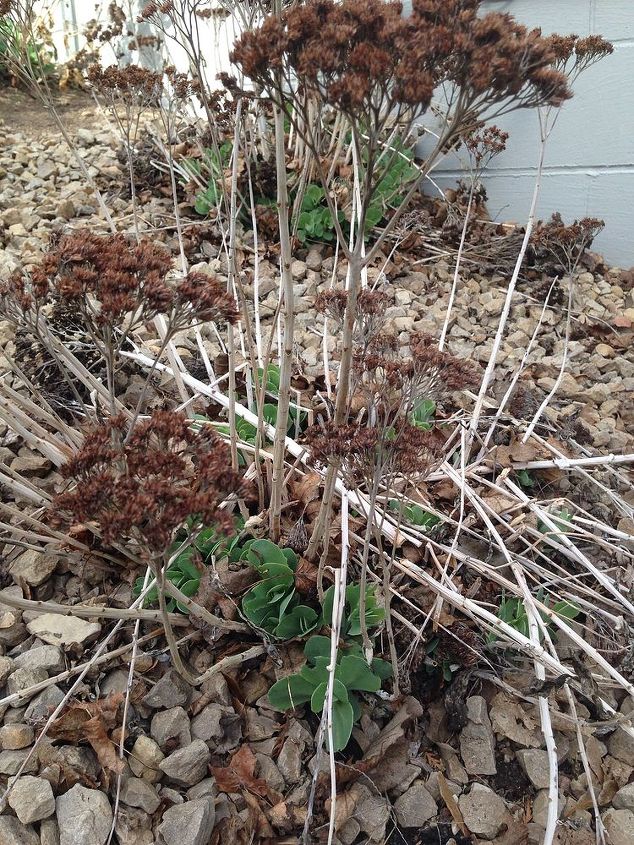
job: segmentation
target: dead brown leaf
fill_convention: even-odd
[[[438,771],[438,785],[441,796],[455,823],[465,837],[468,837],[469,833],[464,821],[463,817],[458,804],[442,772]]]
[[[121,773],[125,763],[118,757],[115,745],[108,735],[108,731],[114,729],[117,725],[119,707],[123,700],[123,693],[113,693],[107,697],[93,702],[80,702],[72,699],[51,726],[48,733],[50,738],[79,743],[86,741],[92,746],[103,769],[107,772]]]
[[[247,791],[268,800],[273,804],[277,804],[284,799],[282,795],[268,785],[265,780],[255,777],[256,759],[254,754],[250,747],[245,744],[234,754],[226,767],[213,767],[213,773],[217,783],[218,791],[227,793]]]
[[[291,498],[299,501],[300,504],[304,506],[318,498],[319,492],[319,488],[322,482],[321,474],[314,472],[309,472],[297,479],[292,480],[289,485]]]

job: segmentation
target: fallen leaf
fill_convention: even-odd
[[[123,700],[123,693],[113,693],[107,697],[94,702],[80,702],[72,699],[49,729],[48,734],[51,739],[56,739],[77,743],[87,741],[92,747],[96,754],[100,764],[104,770],[119,773],[123,770],[125,763],[118,757],[115,745],[108,735],[108,731],[114,729],[117,725],[119,708]]]
[[[276,804],[283,800],[283,796],[267,784],[265,780],[255,777],[256,757],[248,745],[242,745],[238,751],[234,754],[226,767],[213,767],[213,773],[217,783],[217,787],[220,792],[233,793],[246,790],[262,798],[267,798],[272,804]]]
[[[458,804],[442,772],[438,771],[438,785],[441,796],[455,823],[465,837],[470,836]]]

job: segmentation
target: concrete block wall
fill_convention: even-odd
[[[540,26],[544,33],[600,34],[614,43],[614,53],[581,75],[575,86],[575,97],[563,106],[546,150],[544,176],[537,214],[545,218],[559,210],[566,221],[585,216],[604,218],[607,227],[592,246],[614,264],[626,267],[634,266],[634,0],[488,0],[483,9],[508,12],[529,26]],[[537,115],[531,111],[518,111],[496,122],[510,134],[507,150],[494,160],[484,178],[491,216],[501,220],[525,221],[530,205],[538,156],[539,132]],[[458,174],[455,162],[447,161],[434,173],[440,185],[452,184]]]

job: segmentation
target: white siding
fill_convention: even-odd
[[[629,268],[634,262],[634,0],[488,0],[484,9],[509,12],[526,25],[541,27],[544,33],[600,34],[614,42],[614,53],[584,73],[575,84],[575,97],[563,106],[547,147],[543,185],[538,210],[539,216],[548,217],[554,211],[560,211],[566,221],[588,215],[603,218],[607,226],[593,246],[612,262]],[[505,154],[495,159],[484,180],[488,192],[490,214],[502,220],[525,221],[531,199],[538,152],[538,125],[536,113],[521,110],[498,122],[511,134]],[[450,184],[456,177],[455,163],[449,162],[435,172],[440,185]]]

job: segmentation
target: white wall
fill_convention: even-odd
[[[585,216],[604,218],[607,227],[594,243],[593,249],[602,252],[609,261],[627,267],[634,265],[634,0],[488,0],[484,9],[509,12],[526,25],[540,26],[545,34],[553,32],[602,35],[614,43],[614,53],[581,75],[575,86],[575,97],[563,106],[546,151],[544,179],[538,209],[539,216],[546,217],[559,210],[566,221]],[[539,135],[537,116],[533,111],[519,111],[500,120],[498,125],[510,133],[507,151],[494,160],[484,179],[489,198],[491,217],[522,222],[526,218],[533,190]],[[438,168],[439,184],[449,184],[455,179],[456,170]]]

